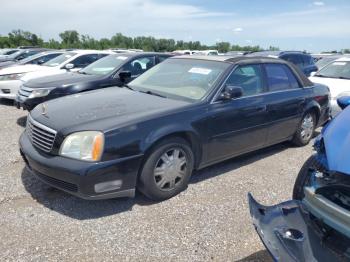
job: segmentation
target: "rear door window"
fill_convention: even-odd
[[[280,64],[266,64],[265,67],[267,78],[269,89],[270,92],[287,90],[291,89],[295,89],[300,87],[300,85],[294,74],[292,72],[286,65]]]

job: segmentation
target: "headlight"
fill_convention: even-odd
[[[34,98],[47,96],[51,91],[51,90],[55,88],[36,88],[38,89],[34,89],[29,96],[29,98]]]
[[[59,153],[62,156],[87,161],[99,161],[102,155],[104,146],[104,137],[103,133],[96,131],[85,131],[81,132],[74,133],[65,138],[65,139],[61,146]]]
[[[0,77],[0,81],[18,80],[23,76],[24,76],[24,73],[17,73],[19,74],[15,74],[1,75]]]

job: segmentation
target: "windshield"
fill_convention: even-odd
[[[171,98],[194,102],[201,99],[213,89],[216,82],[228,67],[231,64],[222,62],[191,59],[168,59],[147,71],[129,84],[130,87],[139,91],[156,93]]]
[[[41,57],[46,55],[48,54],[38,53],[40,54],[36,54],[28,57],[21,60],[21,63],[25,64],[26,63]]]
[[[326,66],[317,73],[316,76],[319,76],[333,78],[341,78],[350,79],[350,61],[336,61]]]
[[[93,63],[81,70],[80,71],[80,72],[91,75],[106,75],[110,73],[123,64],[128,58],[127,56],[120,56],[110,55],[108,56],[103,58]]]
[[[68,52],[63,54],[62,54],[51,60],[50,60],[42,65],[52,67],[54,67],[59,65],[63,63],[75,55],[77,54],[73,52]]]

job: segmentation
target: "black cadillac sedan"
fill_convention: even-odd
[[[311,83],[296,67],[280,59],[253,57],[199,57],[182,56],[170,58],[152,68],[122,88],[109,88],[68,96],[39,105],[29,114],[26,129],[20,139],[20,150],[29,170],[44,182],[67,192],[86,199],[100,199],[120,197],[134,197],[136,188],[152,200],[162,200],[172,197],[186,188],[193,170],[202,168],[224,160],[274,144],[289,140],[300,146],[305,145],[310,141],[316,127],[323,124],[329,117],[329,92],[327,87]]]

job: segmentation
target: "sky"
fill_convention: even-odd
[[[194,41],[198,40],[208,45],[223,41],[241,45],[259,45],[264,48],[271,46],[276,46],[283,50],[305,50],[313,52],[336,50],[350,48],[350,0],[327,0],[323,1],[303,0],[29,0],[0,0],[0,35],[5,35],[13,29],[21,29],[30,31],[39,35],[46,40],[50,38],[59,39],[58,34],[65,30],[76,30],[82,34],[87,34],[98,39],[105,37],[109,38],[119,31],[128,36],[153,36],[159,38],[172,38],[177,40]]]

